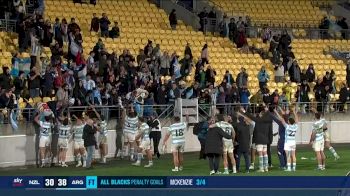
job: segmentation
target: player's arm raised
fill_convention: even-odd
[[[296,110],[296,107],[294,107],[293,112],[295,123],[299,123],[299,118],[298,114]]]
[[[277,117],[281,122],[285,127],[287,124],[284,119],[275,108],[274,112]]]

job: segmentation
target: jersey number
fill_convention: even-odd
[[[184,130],[182,129],[179,129],[175,130],[175,135],[178,136],[183,136],[184,134]]]
[[[291,137],[294,137],[296,133],[296,131],[290,131],[288,135]]]
[[[42,128],[43,132],[43,134],[48,134],[48,128]]]
[[[61,130],[61,135],[67,135],[67,130]]]

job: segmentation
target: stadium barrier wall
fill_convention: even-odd
[[[35,136],[17,135],[11,136],[0,136],[0,167],[20,166],[31,165],[35,164]],[[350,143],[350,134],[348,134],[349,127],[350,125],[350,121],[332,121],[328,123],[329,132],[331,137],[332,143]],[[299,124],[299,130],[296,136],[298,144],[308,144],[309,142],[312,126],[313,122],[303,122]],[[197,139],[197,135],[193,135],[192,128],[191,126],[186,134],[186,140],[185,151],[187,152],[200,151],[200,145]],[[108,135],[108,144],[109,152],[108,157],[113,157],[115,152],[115,146],[116,134],[115,130],[109,130]],[[67,161],[74,161],[73,152],[73,142],[70,142],[67,154]],[[165,153],[171,153],[171,138],[168,142],[167,147]],[[278,132],[278,126],[274,122],[273,129],[274,133]],[[162,132],[162,139],[166,133],[168,129],[165,127],[163,127]],[[274,137],[273,144],[275,146],[278,140],[278,135]],[[94,157],[99,159],[98,151],[96,151]],[[159,148],[162,151],[162,143],[161,141]]]

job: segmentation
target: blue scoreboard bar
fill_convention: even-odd
[[[88,176],[6,176],[2,176],[0,179],[0,189],[52,189],[71,190],[75,189],[79,190],[108,189],[187,189],[199,188],[204,189],[290,189],[317,189],[321,188],[326,189],[350,189],[350,177],[325,177],[321,176],[315,177],[311,176],[303,177],[266,176],[207,176],[203,177],[199,176],[177,176],[173,177],[159,176]]]

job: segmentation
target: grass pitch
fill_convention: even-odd
[[[84,176],[88,175],[99,176],[205,176],[209,175],[208,161],[198,159],[200,153],[196,152],[184,154],[184,170],[180,172],[172,172],[171,169],[173,168],[172,157],[170,154],[162,155],[160,159],[154,158],[154,166],[151,168],[138,167],[132,166],[130,161],[126,160],[117,160],[113,159],[109,160],[107,164],[95,164],[94,169],[90,170],[83,168],[75,168],[75,164],[71,165],[67,168],[56,167],[50,168],[36,168],[32,166],[26,167],[13,167],[0,169],[0,175],[5,176]],[[279,169],[279,164],[276,151],[276,147],[272,147],[272,163],[274,167],[270,169],[268,173],[259,173],[255,171],[252,171],[248,174],[244,173],[232,174],[229,175],[256,176],[345,176],[350,169],[350,155],[348,147],[348,144],[339,144],[333,146],[341,157],[339,160],[335,161],[328,149],[325,150],[327,156],[326,165],[326,170],[322,171],[315,170],[317,165],[314,154],[310,146],[297,146],[297,172],[286,172]],[[244,161],[241,159],[241,168],[245,169]],[[148,161],[143,160],[142,165],[147,164]],[[223,171],[222,159],[220,170]],[[257,165],[258,158],[257,157],[255,165]]]

